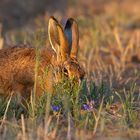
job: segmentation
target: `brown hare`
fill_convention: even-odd
[[[49,41],[51,45],[50,49],[44,47],[38,50],[39,53],[36,53],[35,47],[25,45],[6,48],[0,49],[0,95],[6,96],[12,93],[17,95],[18,93],[22,97],[27,98],[33,90],[35,86],[36,90],[36,96],[39,97],[45,91],[52,93],[54,84],[61,81],[63,75],[68,78],[72,78],[78,82],[84,77],[85,73],[83,69],[79,64],[77,60],[78,47],[79,35],[78,30],[78,26],[75,20],[71,18],[67,20],[64,30],[60,23],[53,17],[50,17],[48,25],[48,31]],[[38,55],[39,62],[36,61],[37,55]]]

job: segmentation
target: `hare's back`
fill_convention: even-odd
[[[30,65],[30,67],[32,62],[33,64],[33,66],[37,57],[36,56],[38,55],[41,61],[48,64],[49,63],[51,58],[54,54],[53,50],[52,50],[45,48],[44,48],[37,50],[33,47],[31,46],[15,46],[13,47],[5,48],[1,50],[0,51],[0,67],[3,67],[3,69],[5,65],[9,65],[10,68],[10,65],[14,66],[14,65],[16,66],[23,65],[23,66],[31,64]]]
[[[25,65],[25,63],[31,63],[29,62],[34,61],[35,57],[35,50],[31,47],[32,48],[24,47],[12,47],[10,48],[5,48],[1,50],[0,51],[0,66],[1,70],[4,69],[12,69],[18,67],[20,66],[18,65]]]
[[[11,91],[22,85],[22,84],[25,85],[25,83],[33,82],[31,81],[33,73],[33,70],[30,69],[33,69],[35,54],[35,52],[33,48],[23,47],[12,47],[8,48],[5,48],[1,50],[0,51],[0,94],[5,94],[8,90],[9,92]],[[30,68],[29,66],[30,64]]]
[[[36,61],[36,54],[38,54],[40,55],[39,59],[40,58],[41,63],[44,63],[41,65],[48,65],[50,62],[51,57],[53,53],[50,51],[44,48],[39,50],[40,54],[38,53],[36,53],[36,51],[34,47],[28,47],[23,46],[25,47],[17,47],[5,48],[1,50],[0,51],[0,89],[4,89],[7,91],[8,88],[14,89],[15,84],[17,88],[17,85],[25,85],[29,86],[30,85],[32,86],[34,82],[34,73]]]

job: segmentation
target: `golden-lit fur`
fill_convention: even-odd
[[[2,24],[0,22],[0,49],[2,49],[4,44],[4,38],[2,36]]]
[[[53,17],[49,18],[48,30],[49,40],[52,48],[48,49],[46,47],[36,50],[34,47],[26,45],[10,47],[11,48],[4,48],[0,50],[0,95],[6,96],[12,93],[15,94],[20,94],[21,96],[27,98],[33,90],[35,86],[37,96],[42,95],[43,91],[47,90],[49,92],[53,92],[53,87],[55,83],[59,82],[62,78],[62,74],[65,73],[69,78],[73,78],[77,81],[81,80],[84,76],[85,72],[80,66],[77,60],[78,46],[79,35],[78,34],[78,27],[76,22],[72,19],[68,19],[64,30],[57,20]]]

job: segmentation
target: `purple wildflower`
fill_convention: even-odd
[[[90,100],[92,101],[88,101],[88,103],[83,105],[83,110],[89,110],[93,109],[95,103],[94,100]]]
[[[52,105],[51,107],[53,111],[58,111],[62,108],[61,107],[60,105],[56,106],[58,105]]]
[[[90,108],[91,107],[87,104],[84,104],[83,107],[84,110],[89,110]]]

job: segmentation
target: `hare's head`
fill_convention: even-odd
[[[73,79],[78,82],[82,80],[84,77],[85,73],[83,69],[79,64],[77,57],[79,45],[79,37],[78,26],[75,20],[71,18],[67,20],[65,27],[63,28],[61,24],[53,17],[51,17],[49,21],[48,29],[49,39],[51,45],[56,54],[56,56],[52,63],[56,64],[54,65],[56,70],[56,77],[60,77],[58,78],[59,80],[63,77],[62,76],[72,79]]]

